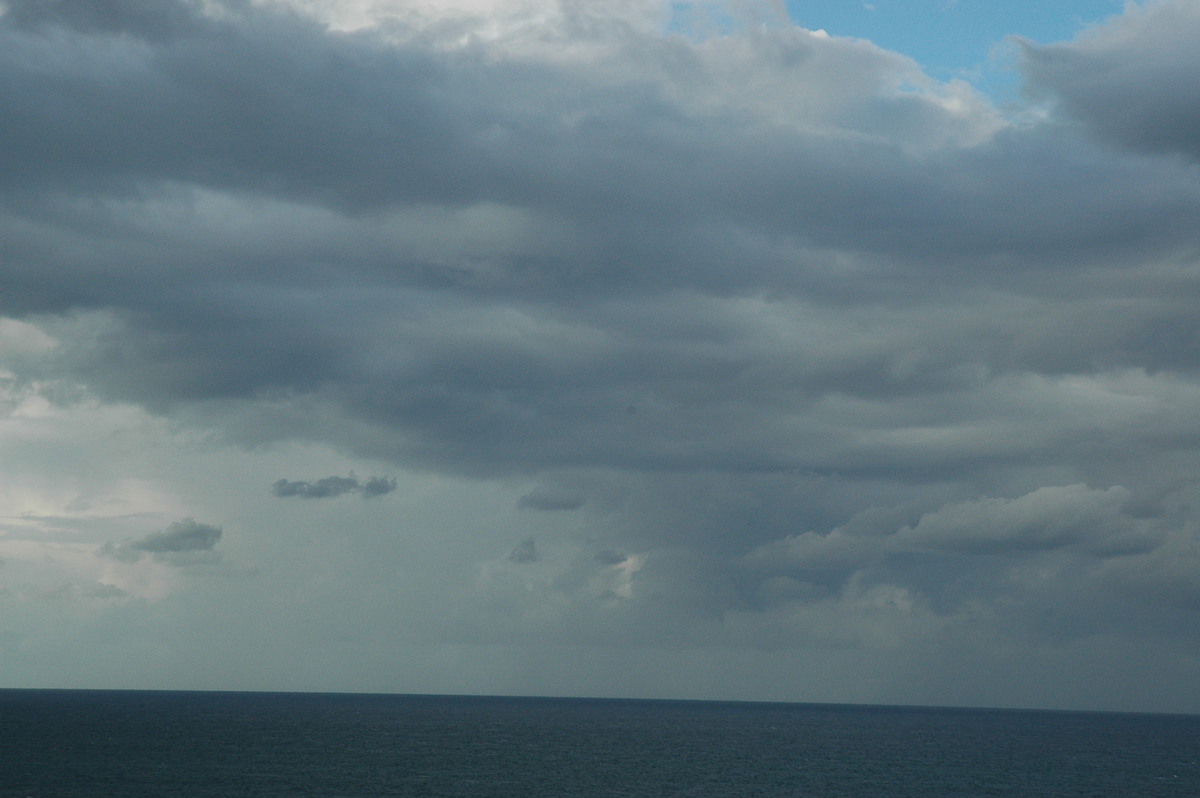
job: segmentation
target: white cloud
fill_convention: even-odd
[[[547,29],[560,29],[588,20],[610,19],[652,30],[658,29],[665,21],[670,4],[662,0],[608,0],[600,4],[588,4],[567,0],[255,0],[256,4],[289,8],[314,17],[336,30],[357,31],[376,29],[395,30],[398,25],[409,29],[430,30],[450,37],[442,41],[464,45],[474,42],[518,41]]]
[[[0,362],[13,357],[39,355],[44,354],[57,345],[57,341],[33,324],[10,318],[0,318]]]

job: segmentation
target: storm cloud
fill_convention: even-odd
[[[18,493],[34,514],[0,519],[6,539],[26,545],[35,524],[74,545],[66,505],[98,530],[110,530],[118,489],[124,511],[243,519],[238,555],[278,564],[271,601],[296,624],[294,647],[343,634],[369,649],[385,630],[458,645],[696,651],[751,658],[780,650],[903,664],[860,678],[868,692],[838,691],[840,667],[830,666],[826,698],[1055,704],[1026,684],[1073,686],[1055,672],[1109,651],[1137,675],[1198,661],[1200,396],[1200,95],[1200,12],[1183,0],[1135,6],[1067,42],[1020,45],[1025,104],[1003,108],[961,80],[937,81],[904,55],[778,20],[707,36],[663,26],[665,3],[494,3],[493,13],[379,6],[375,17],[321,3],[8,1],[0,23],[0,334],[4,412],[27,432],[0,441],[26,457],[54,414],[76,413],[106,434],[69,431],[96,449],[144,439],[135,479]],[[213,551],[222,530],[189,519],[105,550],[124,559]],[[278,499],[391,496],[387,502],[272,502],[261,474],[347,474],[271,484]],[[1048,677],[969,682],[990,656]],[[1111,678],[1098,675],[1059,704],[1103,706]],[[307,527],[371,529],[337,544]],[[783,695],[791,665],[773,682],[739,697]],[[1128,702],[1163,707],[1174,699],[1147,687]],[[66,442],[44,457],[46,474],[73,456]],[[253,464],[223,478],[220,458]],[[966,685],[939,700],[929,684]],[[76,467],[103,473],[100,454]],[[439,605],[437,619],[404,607]]]

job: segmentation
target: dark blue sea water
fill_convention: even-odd
[[[1200,796],[1200,716],[1178,716],[751,703],[317,694],[0,690],[0,796],[529,796],[893,796]]]

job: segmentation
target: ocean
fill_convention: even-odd
[[[1119,796],[1129,798],[1200,795],[1200,716],[797,704],[638,700],[328,694],[43,690],[0,690],[0,796],[325,796],[520,796],[524,798],[579,796],[764,796]]]

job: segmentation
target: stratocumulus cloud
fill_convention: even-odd
[[[1025,104],[1002,109],[962,80],[935,80],[906,55],[762,15],[708,31],[672,28],[670,4],[649,0],[586,4],[506,0],[394,3],[9,0],[0,23],[0,380],[0,462],[22,464],[0,481],[0,542],[11,605],[66,584],[111,584],[141,597],[187,590],[238,629],[208,627],[174,647],[274,677],[294,671],[297,687],[641,694],[1176,708],[1178,694],[1199,695],[1200,351],[1200,148],[1197,144],[1200,14],[1184,0],[1135,5],[1069,41],[1018,47]],[[197,569],[158,568],[151,590],[139,570],[215,555],[220,529],[189,520],[93,553],[143,515],[222,517],[264,577],[223,594]],[[235,608],[259,606],[277,630],[258,667],[235,654],[259,639]],[[174,603],[117,618],[140,641],[144,621],[169,636]],[[43,622],[31,603],[10,617],[35,637]],[[387,502],[291,501],[356,496]],[[405,667],[404,685],[379,680]]]

